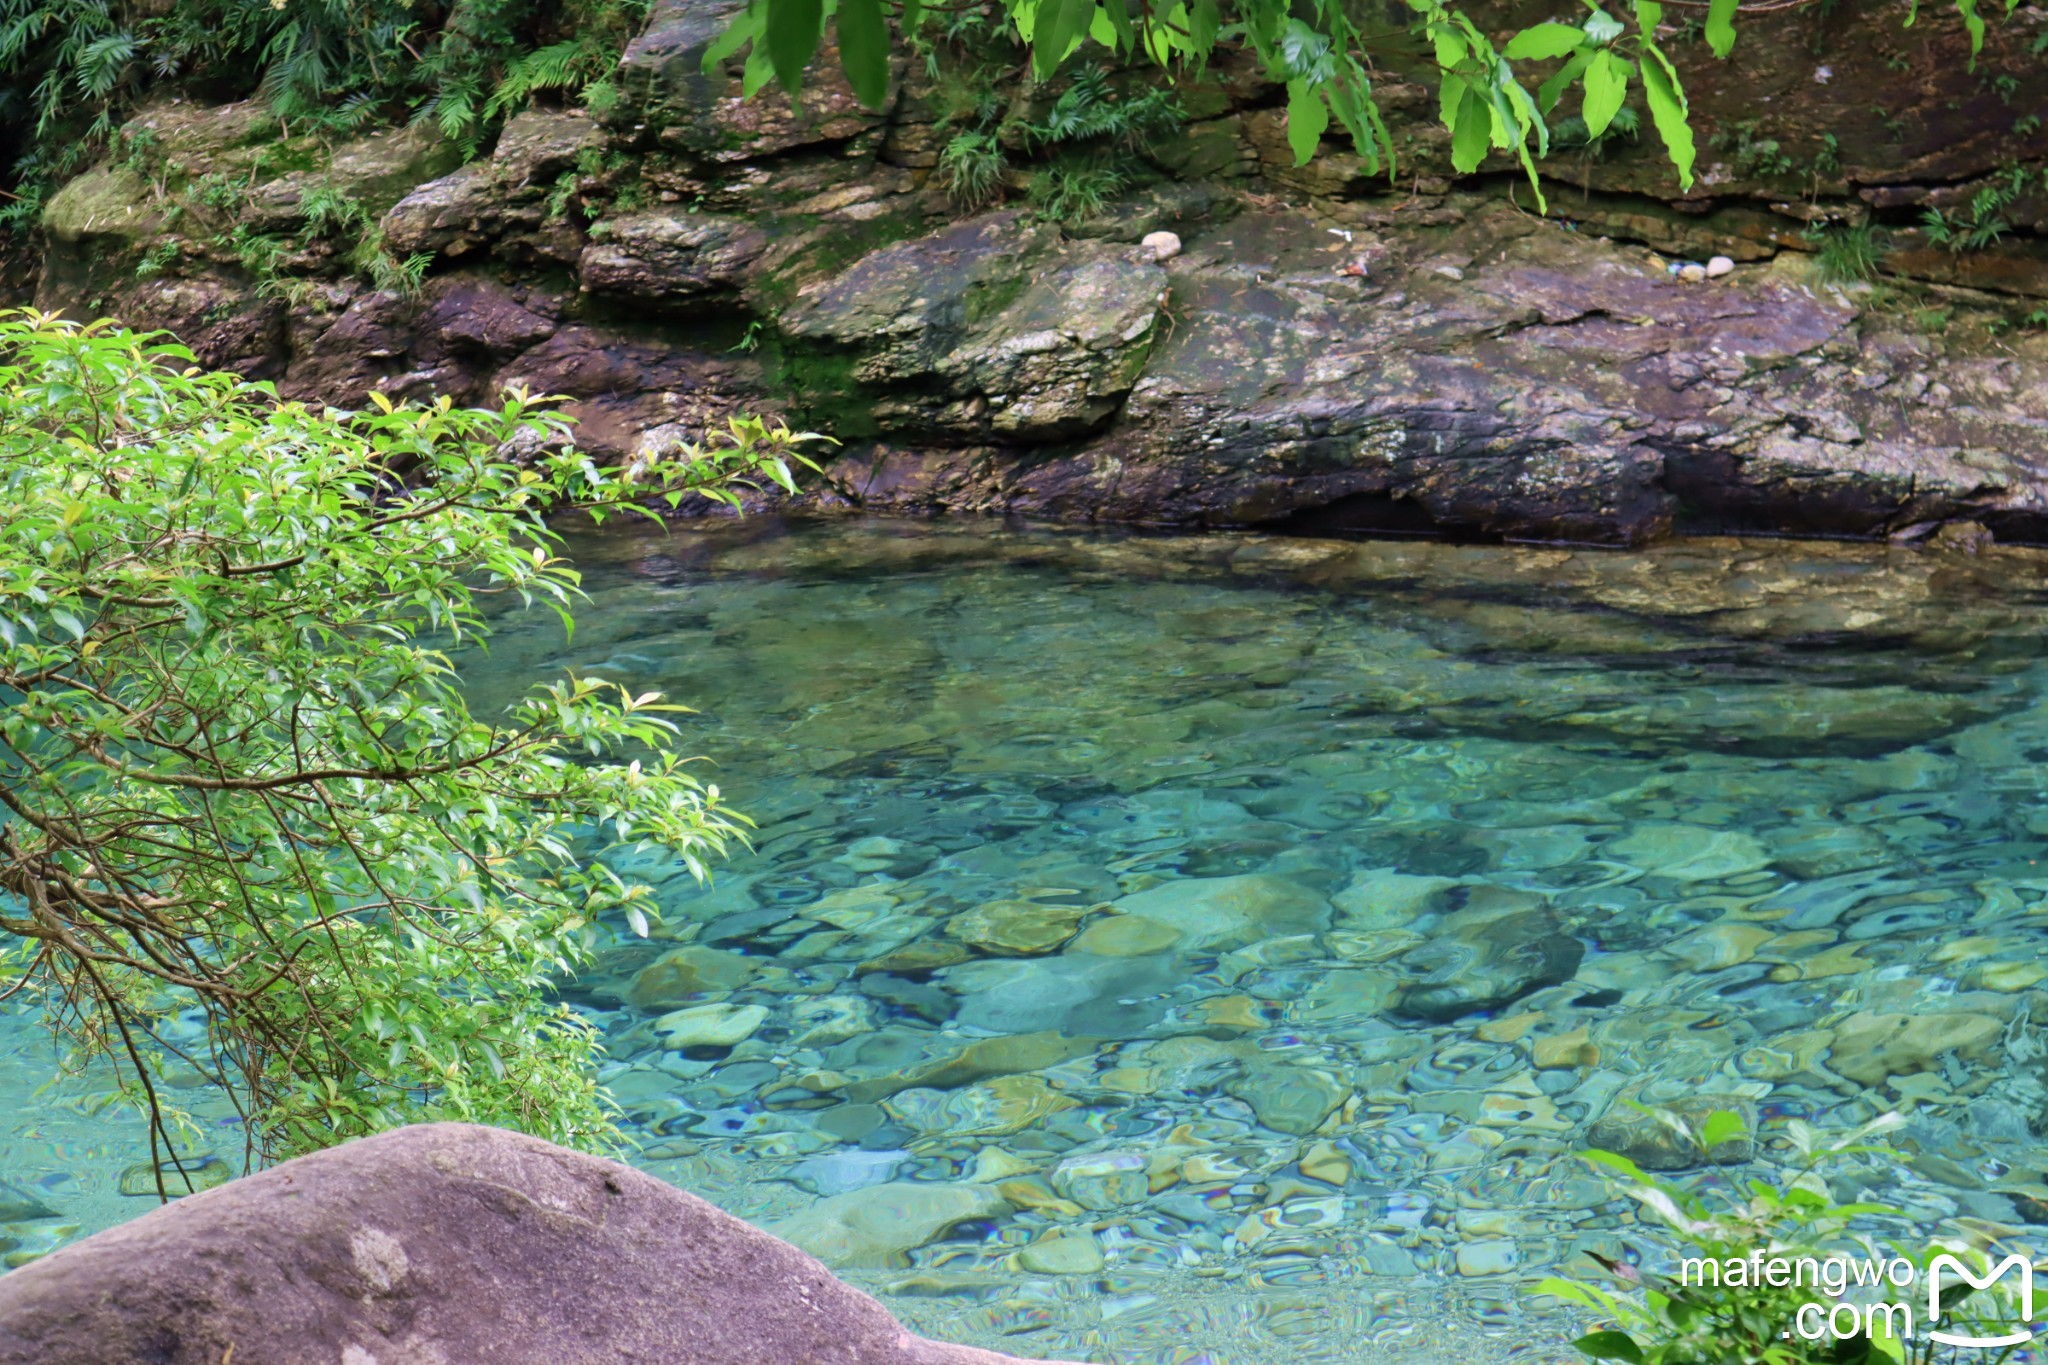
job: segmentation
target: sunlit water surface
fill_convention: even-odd
[[[1902,1205],[1927,1228],[1956,1217],[2022,1243],[2048,1208],[2040,1054],[2048,899],[2048,604],[2035,555],[1705,541],[1640,554],[1216,537],[1152,539],[952,524],[758,524],[720,533],[633,531],[575,540],[592,600],[570,647],[550,616],[515,619],[473,674],[486,705],[570,666],[694,704],[688,743],[759,833],[707,890],[658,865],[668,923],[648,942],[621,932],[568,997],[608,1033],[608,1075],[647,1170],[815,1248],[920,1330],[1028,1356],[1157,1364],[1564,1359],[1571,1323],[1527,1291],[1584,1248],[1656,1258],[1628,1208],[1574,1159],[1594,1121],[1685,1098],[1837,1127],[1906,1108],[1905,1158],[1837,1183]],[[0,1023],[0,1156],[7,1180],[13,1259],[145,1210],[118,1182],[141,1152],[131,1115],[97,1111],[89,1082],[49,1085],[51,1048],[22,1018]],[[240,1130],[214,1096],[185,1093],[221,1156],[239,1160]]]

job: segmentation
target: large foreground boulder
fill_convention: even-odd
[[[914,1338],[873,1299],[839,1282],[811,1257],[690,1195],[630,1168],[499,1129],[436,1123],[388,1133],[301,1158],[156,1210],[0,1278],[0,1362],[42,1365],[273,1365],[521,1365],[618,1365],[1003,1365],[1014,1357]]]

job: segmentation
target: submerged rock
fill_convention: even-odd
[[[1754,1103],[1740,1096],[1706,1094],[1688,1097],[1660,1105],[1639,1107],[1620,1101],[1587,1130],[1586,1141],[1591,1148],[1613,1152],[1632,1161],[1645,1170],[1672,1171],[1707,1165],[1732,1165],[1747,1162],[1754,1156],[1753,1134],[1757,1117]],[[1743,1134],[1725,1139],[1707,1149],[1699,1140],[1709,1119],[1717,1112],[1731,1112],[1743,1121]]]
[[[89,1365],[146,1360],[175,1365],[218,1365],[222,1361],[490,1361],[505,1365],[636,1360],[713,1365],[1018,1365],[1008,1356],[911,1337],[876,1301],[838,1281],[805,1253],[639,1171],[517,1134],[467,1125],[430,1124],[388,1133],[303,1157],[144,1215],[0,1277],[0,1361],[8,1365]],[[803,1229],[824,1250],[891,1258],[971,1218],[997,1216],[1009,1206],[986,1187],[892,1183],[833,1197]]]
[[[1051,1231],[1018,1253],[1018,1264],[1025,1270],[1039,1274],[1086,1275],[1100,1271],[1106,1263],[1100,1245],[1094,1235],[1085,1228],[1064,1228]]]
[[[1892,1077],[1916,1074],[1931,1069],[1950,1053],[1968,1059],[1980,1057],[2005,1033],[2006,1025],[1995,1017],[1971,1013],[1892,1013],[1858,1012],[1836,1026],[1826,1065],[1841,1075],[1865,1085],[1878,1085]]]
[[[225,1160],[216,1155],[187,1156],[177,1163],[165,1162],[161,1172],[161,1190],[174,1198],[222,1186],[233,1178],[233,1171]],[[120,1193],[125,1196],[159,1197],[158,1166],[145,1160],[123,1169],[118,1186]]]
[[[1351,1087],[1327,1071],[1306,1067],[1264,1063],[1251,1065],[1225,1087],[1228,1093],[1249,1103],[1261,1124],[1276,1131],[1303,1136],[1313,1133],[1351,1096]]]
[[[59,1213],[30,1191],[19,1185],[9,1182],[0,1181],[0,1224],[34,1221],[59,1217]]]
[[[1190,950],[1237,947],[1267,939],[1328,928],[1329,901],[1288,878],[1264,874],[1242,876],[1177,879],[1123,898],[1115,904],[1120,913],[1140,916],[1173,929],[1183,937],[1179,947]]]
[[[1420,976],[1399,991],[1390,1009],[1396,1015],[1432,1022],[1446,1022],[1474,1012],[1502,1007],[1540,988],[1568,981],[1576,974],[1584,956],[1584,944],[1559,929],[1554,919],[1542,911],[1527,911],[1487,919],[1428,942],[1401,958],[1398,963]]]
[[[653,1029],[667,1047],[680,1050],[696,1047],[729,1048],[752,1036],[768,1018],[769,1011],[763,1006],[716,1003],[689,1007],[660,1016],[653,1023]]]
[[[931,1242],[961,1223],[998,1217],[1008,1212],[1011,1205],[990,1185],[892,1181],[834,1195],[771,1227],[777,1235],[835,1267],[882,1268],[909,1264],[907,1253]]]
[[[713,994],[731,992],[747,982],[767,965],[757,958],[713,948],[694,945],[667,953],[636,972],[623,994],[627,1003],[645,1012],[666,1012]]]
[[[1073,937],[1086,910],[1082,907],[1044,904],[1029,901],[1009,900],[986,903],[953,918],[947,931],[962,942],[989,953],[1010,956],[1025,956],[1050,952]]]
[[[1111,1036],[1133,1033],[1148,1027],[1165,1013],[1164,995],[1185,978],[1168,959],[1156,957],[1103,957],[1071,952],[1050,957],[983,960],[939,972],[946,989],[961,996],[956,1015],[962,1025],[991,1032],[1022,1034],[1048,1030],[1070,1034]]]
[[[1607,856],[1642,869],[1649,874],[1679,881],[1717,880],[1760,869],[1771,862],[1771,852],[1758,837],[1745,831],[1713,829],[1705,826],[1680,823],[1645,823],[1604,848]]]

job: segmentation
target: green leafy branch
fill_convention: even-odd
[[[5,313],[0,322],[0,622],[0,955],[7,993],[32,996],[80,1061],[110,1061],[144,1114],[159,1158],[176,1168],[175,1115],[160,1099],[163,1068],[181,1062],[225,1090],[246,1116],[254,1149],[280,1156],[397,1124],[445,1117],[508,1125],[570,1143],[605,1145],[613,1130],[593,1073],[595,1035],[551,995],[552,982],[586,962],[604,916],[644,935],[657,915],[650,885],[612,870],[618,855],[658,848],[698,877],[746,826],[678,750],[680,708],[589,675],[543,681],[496,719],[472,714],[449,646],[488,639],[494,597],[550,606],[572,627],[578,576],[557,553],[551,514],[646,515],[695,495],[733,503],[750,483],[793,488],[811,436],[750,419],[609,471],[572,446],[566,421],[521,392],[486,410],[373,402],[361,412],[325,412],[278,401],[267,388],[192,368],[189,351],[111,326]],[[206,1017],[204,1045],[182,1044],[171,1023],[195,1007]]]

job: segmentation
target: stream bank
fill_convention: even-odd
[[[1551,158],[1547,217],[1499,159],[1457,178],[1423,87],[1392,71],[1379,88],[1403,158],[1398,182],[1371,175],[1333,139],[1308,167],[1293,167],[1271,83],[1228,65],[1183,91],[1186,121],[1150,141],[1127,189],[1091,216],[1056,225],[1013,203],[963,217],[938,175],[949,77],[902,56],[885,110],[860,108],[829,59],[794,110],[776,94],[742,100],[737,63],[702,67],[732,0],[662,0],[619,65],[620,103],[600,119],[569,109],[530,109],[469,164],[424,123],[337,145],[287,135],[256,101],[210,107],[163,94],[124,129],[115,154],[49,202],[34,293],[39,304],[173,329],[208,363],[274,381],[287,396],[350,406],[370,391],[486,402],[510,382],[569,396],[589,447],[617,459],[743,410],[773,411],[843,442],[814,504],[895,513],[965,511],[1184,527],[1267,527],[1640,544],[1677,531],[1745,531],[1921,540],[1956,522],[1963,537],[2048,540],[2048,333],[2025,322],[2048,298],[2048,134],[2019,111],[2048,106],[2048,79],[2027,49],[2044,15],[2020,8],[1973,69],[1954,14],[1921,15],[1908,40],[1898,3],[1842,15],[1757,15],[1738,64],[1714,66],[1698,40],[1680,41],[1703,147],[1700,182],[1680,193],[1648,139]],[[2003,184],[2002,237],[1978,250],[1945,250],[1914,222]],[[366,279],[313,219],[336,195],[357,205],[402,277]],[[1814,254],[1832,232],[1866,230],[1883,246],[1879,283],[1825,283]],[[1716,256],[1727,273],[1689,282],[1672,268]],[[1008,91],[1020,108],[1042,106],[1057,87]],[[1142,241],[1162,230],[1179,238],[1168,255]],[[1539,15],[1497,6],[1503,27]]]

